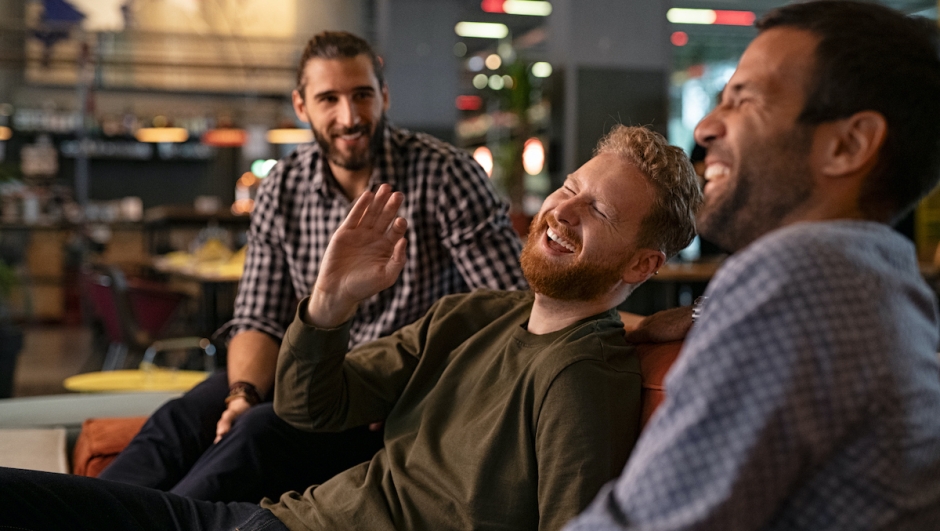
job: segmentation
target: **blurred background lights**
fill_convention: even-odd
[[[507,36],[509,32],[508,26],[500,23],[492,23],[470,22],[463,21],[455,24],[455,31],[458,36],[469,38],[486,38],[501,39]]]
[[[494,164],[492,152],[485,146],[480,146],[474,150],[473,155],[474,160],[481,166],[489,177],[492,177],[493,164]]]
[[[0,141],[2,141],[9,140],[12,136],[12,129],[6,126],[0,126]]]
[[[482,106],[482,99],[480,96],[472,95],[461,95],[456,98],[455,102],[457,109],[465,111],[472,111],[479,110]]]
[[[516,55],[515,50],[511,43],[507,42],[503,42],[497,46],[497,53],[505,62],[510,63],[515,60]]]
[[[465,43],[461,42],[457,42],[453,48],[453,52],[456,57],[464,57],[467,52],[467,47]]]
[[[503,75],[502,78],[504,87],[507,89],[512,89],[514,85],[514,82],[512,77],[508,75]]]
[[[273,167],[277,164],[277,160],[273,159],[257,159],[251,165],[251,173],[259,178],[263,178],[267,176]]]
[[[687,34],[681,31],[677,31],[672,33],[670,39],[672,44],[676,46],[685,46],[688,42],[689,39]]]
[[[533,64],[531,69],[533,76],[540,78],[545,78],[549,77],[552,73],[552,67],[550,63],[546,62],[537,62]]]
[[[543,16],[551,15],[552,9],[551,3],[547,1],[537,0],[482,0],[481,4],[481,8],[484,12],[495,13],[502,13],[514,15]]]
[[[489,77],[488,85],[491,89],[496,90],[500,90],[504,88],[504,81],[502,77],[496,74],[494,74]]]
[[[552,7],[549,1],[527,0],[505,0],[503,7],[505,13],[515,15],[542,16],[547,16],[551,14]]]
[[[484,59],[479,56],[474,56],[467,60],[467,66],[470,71],[477,72],[481,71],[484,67]]]
[[[530,175],[537,175],[541,173],[544,167],[545,159],[545,151],[542,142],[537,138],[530,138],[525,142],[522,157],[524,170]]]
[[[299,144],[313,142],[313,134],[309,129],[295,128],[282,128],[280,129],[272,129],[267,132],[266,137],[268,142],[272,144]]]
[[[188,132],[185,128],[165,127],[158,126],[149,128],[141,128],[136,131],[134,135],[139,142],[150,143],[181,143],[187,141],[189,136]],[[158,121],[154,118],[154,122]]]
[[[481,73],[473,77],[472,83],[475,88],[479,89],[483,89],[487,86],[489,79],[487,75]]]
[[[502,64],[502,60],[498,54],[492,54],[486,57],[485,63],[486,67],[491,70],[495,70],[499,68]]]
[[[667,11],[667,18],[670,22],[680,24],[726,25],[749,26],[753,24],[756,16],[753,12],[747,11],[676,8],[672,8]]]

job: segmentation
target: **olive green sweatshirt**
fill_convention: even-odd
[[[602,485],[620,473],[638,435],[641,385],[638,360],[623,337],[622,323],[614,310],[582,320],[562,330],[540,336],[525,329],[534,298],[530,292],[481,291],[442,298],[422,319],[387,337],[360,346],[347,353],[348,325],[327,331],[306,325],[296,316],[286,335],[279,354],[274,408],[278,415],[297,428],[314,431],[337,431],[385,419],[384,446],[372,459],[302,493],[285,493],[278,502],[262,502],[292,530],[556,530],[586,507]]]

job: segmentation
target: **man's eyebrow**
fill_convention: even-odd
[[[361,85],[351,89],[350,92],[368,92],[374,94],[376,91],[374,87],[370,85]],[[335,95],[341,91],[330,89],[314,94],[314,98],[319,98],[328,96]]]

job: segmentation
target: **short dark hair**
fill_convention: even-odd
[[[845,118],[864,110],[878,111],[887,121],[888,131],[876,166],[863,184],[858,204],[864,216],[873,219],[896,222],[936,185],[940,175],[940,59],[937,52],[937,30],[935,23],[919,17],[908,17],[891,9],[876,4],[838,0],[787,5],[769,12],[755,24],[761,32],[778,27],[788,27],[809,31],[818,37],[814,69],[799,122],[812,125]]]
[[[351,33],[343,31],[324,31],[311,37],[306,46],[300,59],[297,71],[297,90],[303,99],[305,87],[304,71],[307,64],[312,58],[332,59],[353,58],[363,54],[368,56],[372,63],[373,70],[380,87],[384,87],[383,62],[367,41]]]

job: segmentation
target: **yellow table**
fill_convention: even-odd
[[[175,370],[157,368],[150,370],[124,370],[93,372],[76,375],[63,380],[64,387],[70,391],[85,392],[115,392],[138,391],[176,391],[183,392],[187,391],[208,377],[210,373],[199,371]]]

